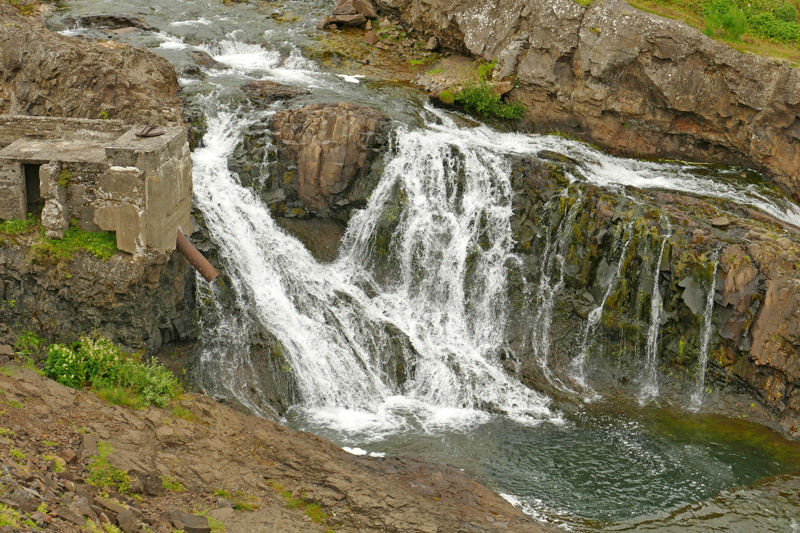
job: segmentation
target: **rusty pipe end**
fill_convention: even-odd
[[[219,276],[219,272],[213,266],[178,228],[177,234],[176,247],[195,269],[210,283]]]

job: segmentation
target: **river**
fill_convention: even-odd
[[[752,423],[664,406],[658,402],[602,399],[547,370],[549,309],[543,304],[531,325],[548,387],[528,387],[504,367],[498,354],[509,348],[503,336],[510,315],[507,297],[509,266],[518,263],[510,221],[513,197],[510,156],[552,151],[582,163],[568,179],[584,180],[623,194],[626,187],[681,191],[749,205],[800,226],[800,210],[768,188],[732,179],[740,171],[679,163],[656,163],[614,158],[584,144],[559,137],[502,132],[488,125],[468,125],[458,114],[430,107],[424,94],[410,87],[336,72],[313,58],[319,46],[316,20],[329,13],[334,4],[318,0],[236,4],[212,1],[146,1],[74,0],[63,6],[50,23],[65,34],[116,40],[148,48],[170,60],[178,72],[186,101],[204,115],[205,135],[193,154],[195,203],[215,244],[230,287],[199,285],[200,314],[205,327],[194,361],[204,389],[262,416],[275,417],[259,381],[265,372],[251,356],[249,333],[262,328],[279,341],[286,367],[267,371],[292,374],[293,397],[283,421],[291,427],[317,433],[356,453],[413,455],[465,468],[536,520],[577,531],[601,529],[659,529],[797,531],[800,505],[797,495],[800,447]],[[244,112],[234,94],[248,80],[269,80],[312,90],[290,105],[343,101],[378,108],[393,120],[392,141],[382,176],[366,207],[351,218],[336,261],[322,264],[295,238],[279,228],[258,194],[229,169],[228,162],[250,127],[265,123],[281,105]],[[376,276],[373,249],[379,224],[399,190],[406,198],[392,236],[392,274],[387,280]],[[547,281],[539,289],[542,302],[551,301],[563,280],[563,232],[547,238]],[[118,36],[101,27],[75,25],[75,18],[96,15],[122,15],[141,19],[152,29]],[[414,366],[414,372],[401,382],[386,375],[387,353]],[[194,52],[205,52],[228,69],[195,69]],[[542,391],[555,387],[574,393],[572,401],[557,400]],[[648,387],[645,399],[658,398],[658,390]]]

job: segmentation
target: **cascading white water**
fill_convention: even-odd
[[[415,417],[429,423],[479,421],[486,418],[484,408],[534,420],[555,418],[547,408],[548,400],[508,376],[494,356],[503,343],[507,262],[514,260],[510,225],[512,192],[508,182],[509,165],[496,153],[443,139],[424,131],[403,131],[397,134],[396,152],[386,166],[384,176],[366,208],[352,219],[339,261],[331,265],[319,265],[299,242],[281,231],[252,191],[239,185],[227,167],[227,158],[238,143],[243,127],[259,117],[237,118],[233,112],[209,111],[205,146],[195,152],[195,201],[204,214],[211,236],[218,244],[241,309],[248,309],[282,344],[307,415],[317,419],[324,418],[346,430],[349,422],[373,424],[387,430],[400,430],[403,424],[396,413],[413,411]],[[391,257],[398,274],[396,281],[382,288],[371,279],[369,267],[375,235],[387,206],[398,193],[403,198],[392,240]],[[413,347],[402,355],[415,370],[402,389],[382,371],[383,357],[392,352],[393,335],[387,325],[404,333]],[[481,283],[464,283],[470,275]],[[377,295],[368,296],[365,284]]]
[[[716,279],[716,275],[719,264],[720,249],[714,254],[714,267],[712,272],[711,281],[707,293],[706,303],[704,311],[704,319],[697,373],[697,379],[694,392],[692,393],[690,401],[690,407],[694,409],[699,409],[702,405],[705,379],[705,375],[708,359],[708,352],[712,330],[712,324]]]
[[[620,275],[625,262],[625,258],[633,236],[633,223],[631,223],[623,229],[623,234],[626,238],[622,246],[620,253],[620,257],[615,270],[611,277],[607,282],[607,286],[600,304],[594,309],[588,315],[582,331],[580,353],[574,360],[572,364],[572,379],[582,387],[590,392],[590,399],[596,395],[587,386],[585,376],[585,363],[588,353],[590,339],[593,335],[601,319],[606,302],[615,287]]]
[[[667,220],[667,231],[663,237],[653,276],[653,284],[650,313],[650,324],[647,337],[645,366],[642,378],[643,384],[639,399],[642,405],[649,400],[658,396],[659,390],[657,371],[658,341],[663,307],[659,284],[660,273],[665,247],[672,233],[672,229]]]
[[[542,369],[544,377],[550,384],[563,391],[574,393],[574,391],[552,372],[549,363],[549,354],[551,342],[550,332],[553,316],[553,309],[558,295],[564,286],[565,266],[569,242],[573,232],[574,223],[581,206],[581,200],[579,196],[571,206],[566,207],[566,211],[552,235],[547,233],[536,297],[536,308],[532,317],[531,346],[534,354]],[[568,190],[555,200],[569,199]],[[558,276],[557,281],[553,283],[554,276]]]

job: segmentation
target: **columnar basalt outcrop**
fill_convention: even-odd
[[[0,113],[10,114],[88,118],[107,117],[121,119],[129,123],[149,123],[162,124],[182,121],[182,103],[178,95],[177,75],[168,61],[142,48],[132,47],[115,42],[90,42],[51,32],[33,17],[24,17],[13,7],[0,4],[0,85]]]
[[[621,0],[596,1],[585,7],[572,0],[494,0],[486,3],[473,0],[380,0],[379,8],[401,14],[403,21],[425,35],[436,36],[443,46],[487,60],[496,60],[495,81],[513,77],[519,82],[509,97],[529,106],[525,121],[530,129],[567,131],[617,153],[644,157],[675,158],[753,165],[767,172],[782,188],[800,200],[800,70],[760,57],[742,54],[679,22],[640,11]]]
[[[355,182],[366,174],[373,160],[385,143],[388,122],[379,111],[371,108],[344,103],[331,104],[313,104],[297,110],[282,111],[275,114],[272,121],[274,135],[282,144],[290,156],[297,161],[296,182],[296,195],[309,211],[320,216],[329,215],[333,210],[350,205],[355,199],[348,196]]]

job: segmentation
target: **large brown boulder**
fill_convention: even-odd
[[[776,183],[800,200],[800,70],[760,57],[742,54],[682,23],[640,11],[621,0],[596,1],[586,8],[573,0],[379,0],[379,7],[401,13],[403,21],[424,35],[435,35],[444,46],[488,60],[498,60],[495,79],[515,76],[520,85],[511,95],[529,107],[526,118],[530,128],[570,131],[601,146],[626,155],[664,157],[750,164],[767,171]]]
[[[331,104],[314,104],[295,110],[282,111],[275,114],[272,122],[275,137],[288,148],[291,154],[297,161],[297,196],[312,213],[322,216],[329,214],[336,196],[345,192],[356,177],[367,171],[382,142],[382,133],[388,123],[380,112],[371,108],[345,103]]]
[[[14,7],[0,5],[0,85],[0,113],[46,116],[65,116],[77,118],[118,118],[130,123],[153,123],[182,122],[182,103],[178,95],[179,88],[175,71],[168,61],[147,50],[113,42],[91,42],[51,32],[33,17],[22,17]]]

